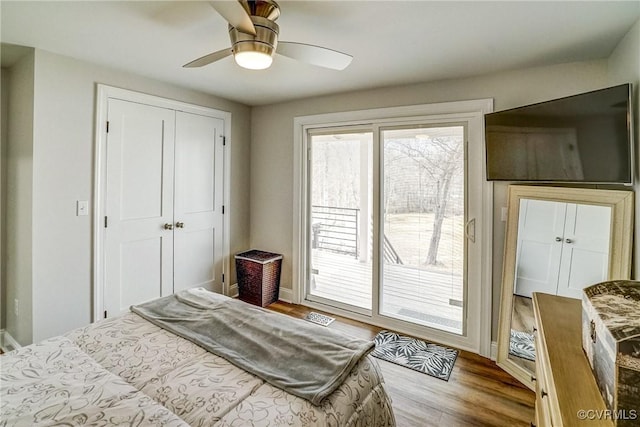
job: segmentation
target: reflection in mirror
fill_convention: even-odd
[[[605,280],[608,274],[608,264],[611,218],[611,207],[555,201],[528,199],[522,198],[520,202],[518,223],[514,293],[531,299],[533,291],[575,298],[581,298],[582,289],[586,286]]]
[[[517,364],[533,372],[535,368],[535,351],[533,331],[534,323],[532,301],[533,291],[581,299],[581,291],[587,286],[607,280],[608,275],[611,207],[555,201],[520,198],[519,208],[513,305],[511,323],[509,357]]]
[[[513,306],[510,331],[509,344],[509,359],[523,368],[531,372],[535,372],[535,350],[533,330],[534,330],[534,323],[533,306],[531,297],[526,297],[514,294],[513,297]]]
[[[574,298],[581,298],[583,287],[615,278],[628,278],[630,271],[632,213],[633,209],[633,193],[624,191],[522,186],[509,186],[509,210],[503,270],[503,285],[498,344],[498,364],[532,389],[535,370],[534,319],[532,299],[533,291]]]

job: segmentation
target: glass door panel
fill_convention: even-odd
[[[341,131],[336,133],[310,134],[310,159],[309,176],[311,203],[309,215],[310,267],[310,277],[306,298],[343,308],[370,311],[372,307],[372,176],[373,138],[371,132],[349,132]]]
[[[380,313],[398,319],[458,334],[463,334],[464,311],[465,233],[465,161],[464,126],[453,126],[385,129],[381,132],[383,163],[383,192],[382,243],[383,247],[380,292]]]

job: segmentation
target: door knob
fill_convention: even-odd
[[[573,242],[573,240],[568,238],[564,241],[569,244]]]
[[[560,237],[556,237],[555,240],[557,242],[561,242],[562,240],[562,238]]]
[[[184,223],[182,222],[176,222],[175,226],[177,227],[175,228],[184,228]]]
[[[169,223],[165,223],[164,225],[164,229],[167,230],[172,230],[173,228],[173,224]]]

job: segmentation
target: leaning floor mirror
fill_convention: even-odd
[[[532,292],[539,292],[580,299],[584,287],[603,281],[617,279],[630,279],[633,219],[633,192],[629,191],[537,186],[511,185],[508,191],[508,214],[504,258],[501,303],[498,336],[497,364],[528,387],[534,390],[535,348],[533,337],[533,317]]]

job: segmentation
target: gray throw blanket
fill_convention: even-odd
[[[307,400],[316,405],[340,386],[360,359],[373,349],[375,342],[351,338],[324,327],[312,324],[303,320],[296,319],[198,288],[189,290],[131,307],[132,311],[154,324],[186,339],[225,359],[244,370],[256,375],[274,386]]]

